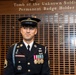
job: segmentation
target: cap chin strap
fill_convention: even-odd
[[[23,20],[20,22],[25,22],[23,21],[28,22],[33,22],[37,23],[39,22],[29,19],[31,20]]]

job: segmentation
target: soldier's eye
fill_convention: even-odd
[[[29,28],[32,30],[35,28],[31,27]]]

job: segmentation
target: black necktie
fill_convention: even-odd
[[[30,46],[28,44],[27,49],[28,47],[28,51],[30,51]]]

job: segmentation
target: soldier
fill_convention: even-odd
[[[46,47],[37,43],[34,41],[34,37],[37,33],[37,26],[39,21],[40,23],[40,19],[31,17],[21,17],[23,18],[19,18],[19,20],[21,24],[20,32],[22,35],[23,39],[22,41],[11,46],[8,51],[5,62],[4,69],[4,75],[50,75],[50,70],[48,64],[48,51]]]

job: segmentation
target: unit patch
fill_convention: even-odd
[[[5,58],[4,67],[5,69],[7,67],[7,63],[8,63],[6,59]]]

